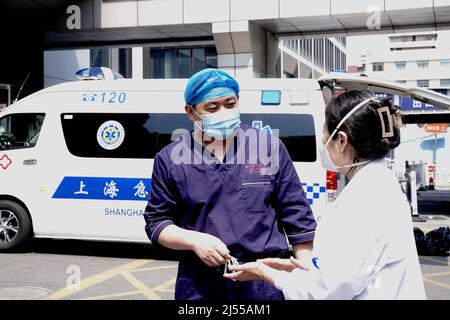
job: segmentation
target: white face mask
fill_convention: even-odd
[[[338,165],[340,166],[335,165],[331,158],[327,148],[328,142],[325,146],[322,142],[322,145],[319,151],[320,153],[322,167],[327,170],[334,171],[338,171],[338,169],[352,167],[366,164],[370,162],[369,160],[350,164],[344,165]]]
[[[332,171],[337,171],[337,168],[331,159],[330,155],[326,146],[322,143],[321,147],[319,151],[320,152],[321,164],[324,169]]]
[[[240,118],[240,111],[238,107],[235,107],[230,109],[222,109],[217,112],[211,114],[205,115],[199,115],[193,108],[193,110],[202,120],[203,128],[200,128],[196,122],[194,122],[197,127],[205,132],[209,136],[219,140],[225,140],[234,133],[241,123]]]
[[[370,162],[370,160],[349,164],[343,165],[338,165],[340,166],[335,165],[331,158],[329,153],[327,147],[331,142],[333,137],[337,132],[344,122],[355,112],[360,108],[370,101],[378,101],[376,98],[372,97],[363,101],[353,108],[338,124],[333,132],[330,136],[325,144],[322,143],[322,145],[319,151],[321,159],[321,163],[324,169],[332,171],[337,171],[342,168],[348,168],[366,164]]]

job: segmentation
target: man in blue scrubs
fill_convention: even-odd
[[[288,241],[292,244],[294,255],[306,268],[309,264],[309,258],[316,224],[299,179],[286,148],[278,138],[262,130],[257,130],[239,122],[239,86],[235,79],[225,72],[215,69],[205,69],[191,77],[185,90],[185,111],[198,129],[180,137],[160,151],[155,158],[152,179],[151,191],[144,216],[146,223],[145,230],[154,247],[161,245],[168,248],[182,251],[175,290],[175,300],[275,300],[284,299],[282,292],[271,285],[262,281],[234,282],[223,278],[225,264],[233,258],[242,263],[268,257],[276,257],[288,251]],[[255,149],[265,143],[271,160],[270,166]]]

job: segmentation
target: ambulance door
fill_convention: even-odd
[[[143,215],[150,188],[151,170],[156,150],[159,114],[120,112],[95,112],[69,112],[61,113],[58,120],[62,137],[62,144],[63,155],[60,166],[54,167],[49,174],[55,177],[55,182],[51,187],[51,209],[54,223],[59,226],[57,231],[46,229],[52,237],[123,241],[146,241]]]
[[[45,124],[46,113],[32,112],[26,113],[11,113],[0,117],[0,195],[12,196],[23,202],[25,206],[30,212],[33,220],[39,218],[34,216],[36,205],[36,198],[39,188],[37,181],[40,169],[42,139],[38,138],[41,134],[41,129],[45,134],[46,128]],[[6,208],[3,201],[0,206],[0,215],[1,229],[0,242],[7,240],[12,241],[15,236],[22,232],[20,228],[25,227],[28,231],[29,222],[23,221],[23,219],[29,220],[28,216],[21,217],[21,213],[14,210]],[[5,238],[5,224],[7,221],[11,222],[8,226],[12,228]]]

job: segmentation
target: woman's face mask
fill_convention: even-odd
[[[320,154],[321,162],[323,168],[327,170],[333,171],[337,171],[337,168],[332,160],[327,148],[327,147],[329,143],[325,144],[322,141],[322,144],[319,150]]]
[[[332,160],[327,147],[330,143],[332,138],[332,135],[324,145],[322,141],[322,145],[319,151],[320,153],[321,163],[323,168],[327,170],[334,171],[339,171],[339,169],[355,167],[356,166],[363,165],[368,163],[371,161],[364,161],[350,164],[342,165],[335,165],[333,161]]]
[[[193,109],[196,114],[202,119],[202,128],[199,127],[203,132],[209,136],[219,140],[224,140],[231,136],[239,126],[241,122],[240,119],[240,111],[238,107],[235,107],[227,109],[223,107],[218,111],[210,114],[204,115],[200,115]]]

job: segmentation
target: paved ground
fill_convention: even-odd
[[[177,261],[152,259],[149,246],[145,245],[89,242],[85,241],[59,240],[37,240],[33,247],[31,252],[7,254],[0,254],[0,299],[31,299],[35,298],[52,299],[173,299],[173,291],[177,267]],[[78,286],[74,285],[78,283],[77,279],[81,280]]]
[[[105,243],[99,243],[84,241],[60,240],[37,240],[28,252],[8,254],[0,254],[0,299],[136,299],[173,299],[173,293],[177,266],[177,262],[172,260],[154,259],[148,245]],[[450,274],[449,257],[420,257],[421,266],[428,298],[450,300]],[[425,216],[430,219],[424,223],[414,223],[425,232],[429,231],[440,226],[450,225],[450,218],[441,216]]]

